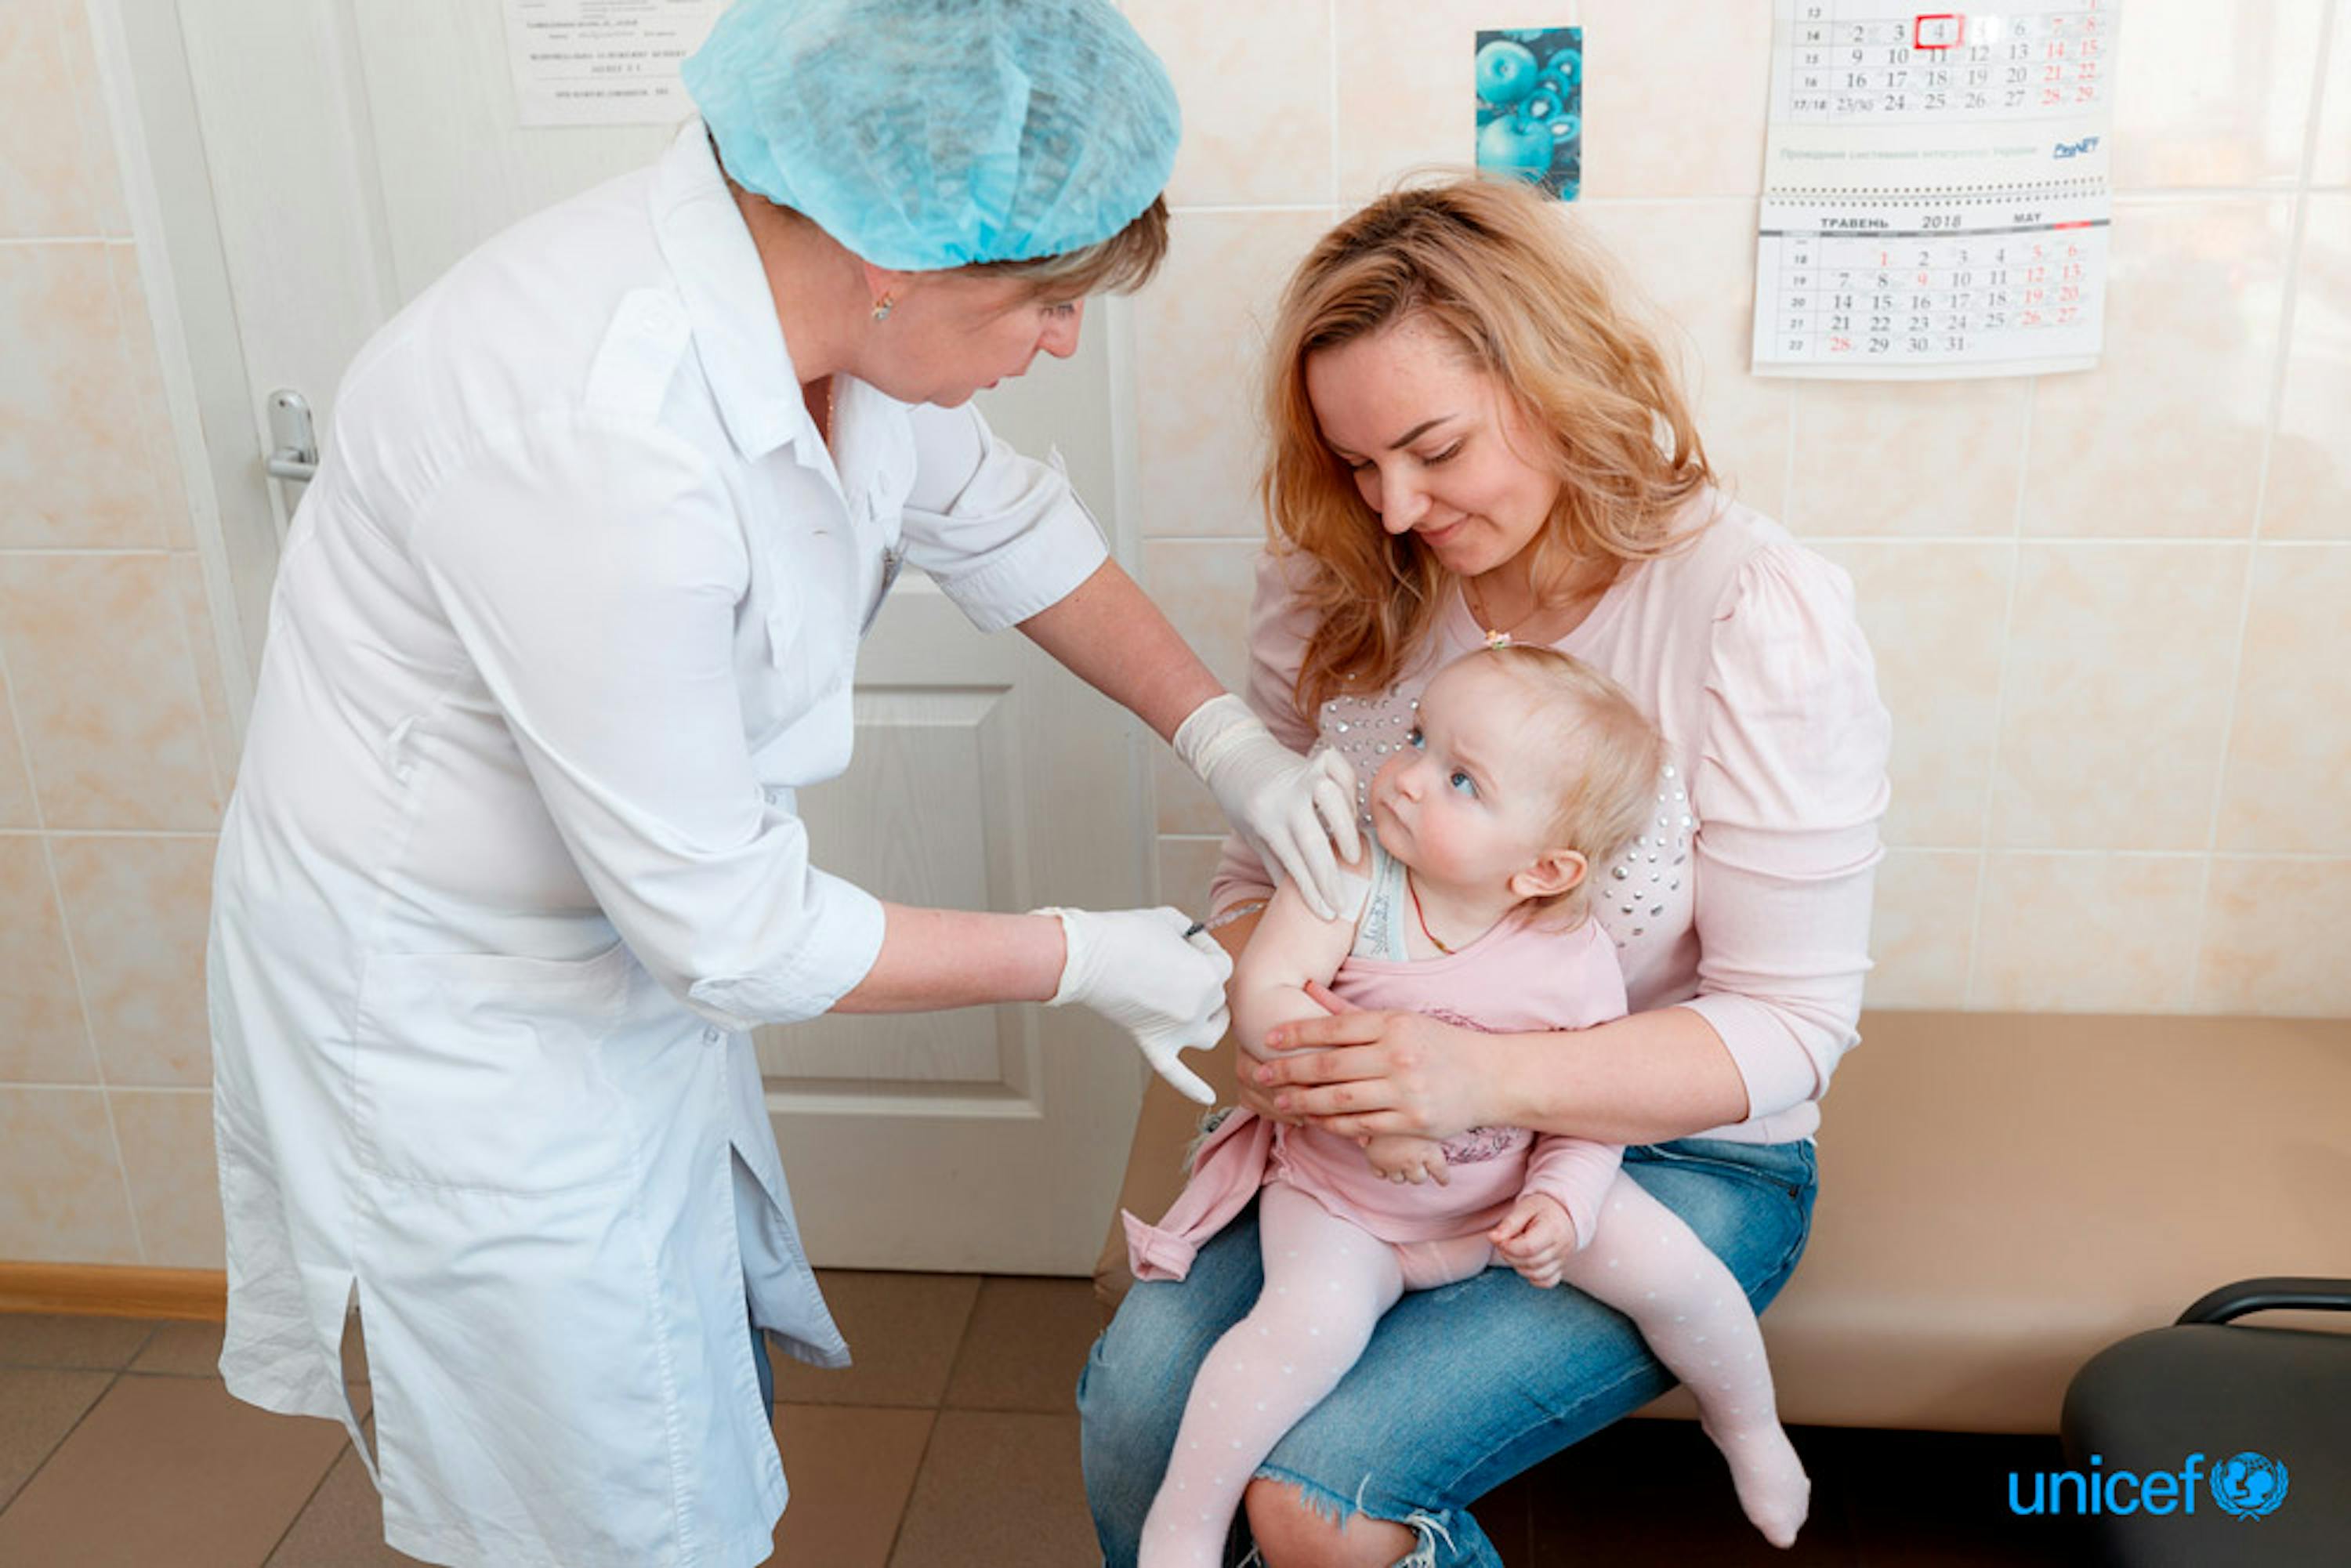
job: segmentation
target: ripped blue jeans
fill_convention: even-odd
[[[1364,1354],[1330,1396],[1282,1438],[1256,1474],[1300,1489],[1312,1504],[1336,1519],[1360,1512],[1414,1526],[1419,1545],[1406,1563],[1499,1568],[1500,1562],[1468,1506],[1501,1482],[1633,1411],[1674,1385],[1625,1318],[1569,1287],[1542,1291],[1498,1267],[1462,1283],[1405,1295],[1381,1321]],[[1201,1249],[1186,1281],[1137,1284],[1092,1350],[1078,1385],[1085,1485],[1107,1568],[1133,1568],[1142,1529],[1174,1443],[1193,1375],[1217,1340],[1251,1309],[1262,1283],[1255,1205]],[[1685,1221],[1729,1268],[1760,1312],[1793,1271],[1807,1239],[1817,1174],[1813,1145],[1689,1139],[1626,1148],[1624,1170]],[[1249,1549],[1245,1521],[1237,1521],[1227,1561],[1237,1564]]]

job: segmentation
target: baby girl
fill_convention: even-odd
[[[1258,1197],[1265,1281],[1258,1303],[1215,1347],[1194,1380],[1174,1453],[1143,1533],[1143,1568],[1216,1567],[1243,1490],[1281,1436],[1336,1385],[1401,1294],[1465,1280],[1500,1260],[1537,1288],[1570,1284],[1629,1316],[1658,1359],[1697,1396],[1704,1428],[1729,1461],[1743,1510],[1774,1544],[1790,1545],[1808,1511],[1809,1481],[1779,1422],[1758,1324],[1734,1277],[1678,1218],[1620,1172],[1620,1147],[1508,1127],[1481,1127],[1446,1141],[1384,1135],[1361,1143],[1314,1129],[1274,1125],[1237,1110],[1198,1149],[1186,1189],[1157,1227],[1123,1216],[1137,1279],[1182,1280],[1199,1244]],[[1353,870],[1367,885],[1336,919],[1322,921],[1290,885],[1279,890],[1236,969],[1232,1001],[1235,1037],[1261,1060],[1269,1030],[1322,1011],[1305,988],[1321,981],[1354,1007],[1427,1012],[1478,1030],[1511,1032],[1586,1028],[1623,1015],[1626,998],[1612,940],[1586,913],[1586,877],[1643,829],[1664,758],[1656,732],[1623,692],[1595,671],[1546,647],[1502,645],[1469,654],[1438,673],[1425,690],[1409,745],[1382,768],[1370,788],[1371,851]]]

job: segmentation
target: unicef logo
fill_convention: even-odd
[[[2209,1476],[2209,1489],[2215,1501],[2226,1511],[2240,1518],[2260,1519],[2274,1511],[2287,1494],[2289,1480],[2285,1465],[2259,1453],[2244,1451],[2217,1464]]]

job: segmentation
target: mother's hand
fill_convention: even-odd
[[[1287,1119],[1303,1116],[1325,1131],[1353,1138],[1397,1133],[1441,1139],[1499,1120],[1497,1087],[1508,1056],[1503,1037],[1481,1033],[1415,1012],[1348,1009],[1324,1018],[1283,1024],[1268,1035],[1268,1047],[1298,1053],[1255,1064],[1251,1073],[1260,1093],[1271,1096],[1275,1115]],[[1326,1008],[1344,1007],[1318,984],[1308,989]]]

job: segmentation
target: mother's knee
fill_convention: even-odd
[[[1259,1477],[1249,1483],[1244,1494],[1244,1506],[1254,1542],[1268,1568],[1389,1568],[1412,1551],[1417,1538],[1410,1527],[1357,1513],[1343,1521],[1320,1511],[1298,1485]]]

